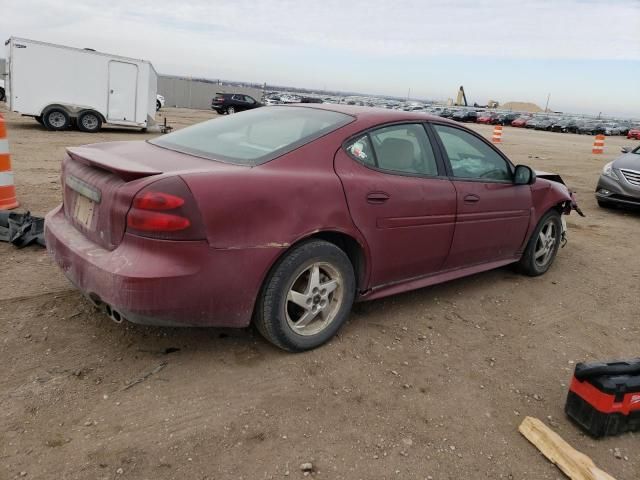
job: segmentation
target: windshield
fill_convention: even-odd
[[[205,158],[225,161],[236,164],[254,166],[271,160],[322,136],[354,120],[352,116],[332,111],[300,107],[276,107],[260,108],[203,122],[151,140],[150,143],[165,148]]]

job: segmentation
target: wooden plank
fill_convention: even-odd
[[[555,465],[572,480],[615,480],[614,478],[598,468],[589,457],[573,448],[557,434],[538,419],[530,417],[525,417],[518,430],[534,445]]]

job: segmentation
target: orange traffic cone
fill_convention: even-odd
[[[502,125],[496,125],[493,132],[492,141],[494,143],[501,143],[502,133],[503,128]]]
[[[596,135],[593,145],[592,150],[592,154],[602,154],[603,152],[605,140],[605,135],[599,134],[600,135]]]
[[[14,182],[14,176],[11,170],[11,164],[5,122],[4,118],[0,114],[0,210],[4,210],[16,208],[19,204],[16,198],[16,194]]]

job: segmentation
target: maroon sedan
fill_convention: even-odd
[[[245,327],[253,322],[266,339],[291,352],[315,348],[330,339],[345,321],[355,300],[368,300],[431,285],[516,262],[527,275],[542,275],[551,265],[564,237],[562,215],[571,212],[572,195],[556,175],[537,176],[528,166],[515,166],[484,138],[457,123],[417,113],[329,105],[267,107],[205,122],[144,142],[117,142],[70,148],[62,164],[63,204],[46,216],[46,238],[49,251],[71,281],[114,320],[156,325]]]

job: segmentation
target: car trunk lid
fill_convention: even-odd
[[[178,174],[229,168],[223,163],[183,154],[152,145],[146,142],[113,142],[66,149],[68,154],[62,165],[62,180],[64,212],[70,222],[89,239],[105,249],[112,250],[116,248],[123,238],[126,226],[126,217],[136,193],[146,185],[168,174]]]

